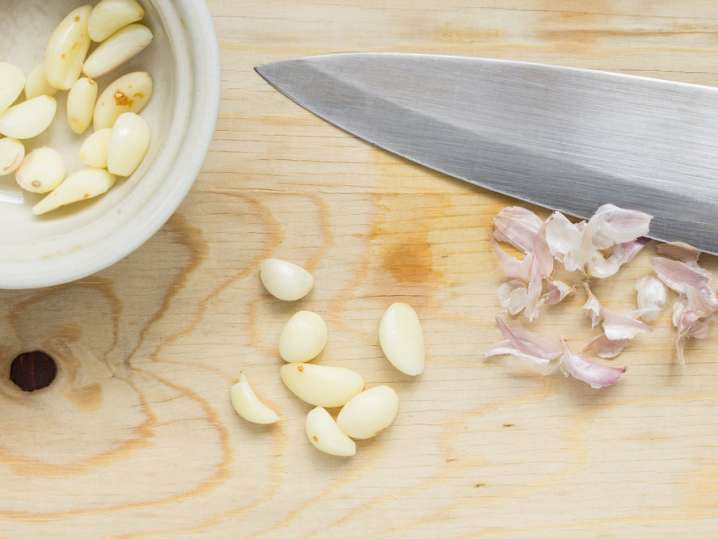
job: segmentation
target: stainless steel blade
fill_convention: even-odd
[[[393,54],[341,54],[286,61],[258,67],[257,72],[289,98],[326,120],[367,141],[413,161],[474,184],[530,202],[585,218],[605,203],[643,210],[655,216],[650,235],[665,241],[683,240],[709,252],[718,253],[718,89],[615,74],[517,62],[457,57]]]

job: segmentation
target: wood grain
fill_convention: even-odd
[[[498,338],[493,326],[499,276],[488,242],[492,216],[511,201],[467,186],[385,154],[316,119],[272,90],[251,70],[254,65],[286,58],[338,51],[402,51],[490,56],[611,70],[706,84],[718,84],[718,5],[712,0],[395,0],[209,0],[223,49],[223,100],[218,128],[203,172],[190,196],[163,230],[132,256],[98,275],[70,285],[42,291],[0,293],[0,482],[0,536],[8,538],[364,538],[713,537],[718,529],[718,367],[715,338],[691,345],[685,373],[673,363],[668,316],[619,359],[630,368],[624,383],[602,393],[561,378],[516,377],[499,363],[482,364],[481,352]],[[371,383],[390,383],[401,396],[401,411],[396,424],[377,439],[360,443],[358,457],[345,462],[318,454],[304,439],[303,420],[308,407],[291,397],[278,379],[277,337],[283,322],[299,307],[321,312],[330,326],[330,343],[320,362],[355,368]],[[398,299],[414,304],[424,323],[429,357],[427,373],[411,381],[390,368],[377,347],[376,326],[384,307]],[[256,275],[258,262],[272,254],[310,267],[319,284],[311,296],[297,305],[280,304],[263,293]],[[241,422],[229,407],[227,387],[245,369],[260,393],[280,411],[284,420],[275,428],[255,428]],[[38,347],[52,353],[61,364],[57,381],[46,390],[24,395],[6,380],[13,356]],[[582,344],[591,336],[586,320],[579,315],[581,295],[546,314],[538,326]],[[631,309],[633,282],[647,272],[650,250],[597,293],[610,308]]]

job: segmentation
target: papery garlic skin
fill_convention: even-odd
[[[560,341],[528,330],[521,326],[508,324],[502,317],[496,317],[496,325],[505,338],[484,353],[484,358],[490,358],[498,356],[511,356],[517,362],[525,365],[533,371],[541,373],[545,375],[554,372],[557,366],[556,360],[562,355],[562,345]]]
[[[525,208],[517,206],[512,206],[501,210],[494,220],[494,237],[497,241],[509,243],[515,247],[527,253],[532,251],[534,238],[539,232],[543,223],[539,217],[533,212]]]
[[[618,341],[619,340],[631,340],[640,334],[652,331],[652,328],[643,322],[631,316],[613,312],[603,309],[601,315],[603,321],[602,323],[605,336],[610,340]]]
[[[658,255],[677,260],[691,264],[697,264],[701,255],[701,251],[691,245],[681,242],[673,242],[669,243],[659,244],[656,247],[656,251]]]
[[[547,290],[541,298],[541,303],[548,305],[555,305],[560,303],[574,291],[574,287],[567,284],[559,280],[554,280],[547,283]]]
[[[600,335],[593,339],[583,350],[592,352],[597,356],[603,359],[613,359],[619,356],[623,352],[630,342],[630,339],[614,340],[610,340],[604,335]]]
[[[601,389],[613,385],[619,381],[622,376],[626,371],[626,367],[611,367],[589,361],[573,353],[564,342],[564,352],[561,358],[561,370],[567,376],[572,377],[589,385],[594,389]]]
[[[667,302],[667,290],[664,284],[655,277],[650,276],[643,278],[636,283],[635,288],[637,295],[637,307],[640,312],[640,316],[643,320],[653,322],[657,320],[661,313]]]
[[[511,280],[500,285],[497,291],[500,304],[510,315],[514,316],[520,313],[526,307],[528,299],[528,290],[525,284],[517,280]]]
[[[584,283],[583,285],[587,295],[587,300],[582,309],[588,312],[591,318],[591,322],[592,328],[597,327],[601,320],[602,310],[603,310],[600,302],[596,296],[593,293],[588,283]]]
[[[606,249],[622,243],[631,242],[649,234],[652,216],[640,211],[620,208],[612,204],[607,204],[600,207],[588,222],[588,226],[592,233],[592,242],[597,249]]]

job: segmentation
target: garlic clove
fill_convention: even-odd
[[[116,177],[104,170],[87,168],[72,174],[54,190],[33,207],[33,213],[38,216],[76,202],[93,198],[103,194],[113,187]]]
[[[65,176],[65,165],[62,157],[56,150],[47,147],[43,147],[34,150],[25,158],[16,175],[16,181],[21,188],[27,191],[35,193],[48,193],[57,187],[63,180]]]
[[[83,143],[80,150],[80,159],[83,164],[89,167],[98,168],[106,168],[110,142],[113,129],[107,128],[95,132],[88,137]]]
[[[355,439],[367,439],[373,437],[393,423],[398,413],[399,400],[395,391],[390,387],[384,385],[371,388],[366,390],[352,398],[341,410],[337,418],[337,424],[343,433]]]
[[[423,332],[419,319],[415,311],[410,305],[403,303],[395,303],[388,308],[381,319],[379,331],[379,341],[385,355],[391,364],[400,371],[408,375],[415,376],[424,372],[425,354]]]
[[[112,130],[109,146],[107,161],[108,171],[113,174],[126,177],[131,175],[142,162],[148,150],[150,143],[150,128],[146,121],[140,116],[134,113],[124,113],[117,120]]]
[[[9,109],[0,116],[0,133],[8,137],[19,139],[28,139],[36,137],[46,130],[50,125],[55,117],[57,106],[56,101],[53,97],[42,95],[16,105]]]
[[[84,63],[83,71],[88,77],[96,79],[110,72],[138,54],[150,44],[153,38],[153,34],[146,26],[139,24],[133,24],[118,31],[93,51]]]
[[[82,77],[72,87],[67,98],[67,116],[68,122],[72,130],[77,134],[81,134],[85,132],[92,121],[98,92],[97,84],[94,80]]]
[[[7,110],[16,100],[21,93],[25,83],[25,75],[21,69],[9,63],[0,62],[0,114]]]
[[[328,332],[326,324],[319,314],[307,311],[300,311],[291,317],[284,327],[280,336],[279,345],[280,356],[287,362],[306,362],[310,361],[319,355],[326,345]]]
[[[232,405],[237,414],[244,419],[252,423],[265,425],[275,423],[279,421],[279,417],[275,411],[265,404],[261,402],[253,390],[245,374],[241,373],[238,382],[231,387],[230,392],[230,397]]]
[[[106,128],[112,128],[120,115],[127,112],[139,113],[148,104],[153,92],[153,82],[151,76],[145,72],[133,72],[119,78],[109,85],[102,93],[97,101],[94,114],[94,130],[98,130]]]
[[[305,425],[305,430],[307,437],[314,447],[320,451],[332,455],[345,457],[354,456],[356,453],[356,444],[340,430],[337,424],[330,414],[323,407],[316,407],[307,414]]]
[[[28,100],[41,95],[53,96],[59,91],[48,83],[45,73],[44,64],[40,64],[33,69],[28,76],[25,85],[25,96]]]
[[[74,10],[57,26],[47,45],[44,64],[46,77],[49,84],[58,90],[69,90],[78,79],[82,71],[82,67],[91,43],[88,31],[88,20],[93,6],[85,5]]]
[[[364,380],[359,374],[349,369],[304,363],[289,363],[280,368],[280,373],[282,380],[289,390],[302,400],[315,406],[332,407],[342,406],[363,389],[364,385]]]
[[[23,143],[13,138],[2,138],[0,141],[0,177],[8,175],[15,171],[20,167],[25,155],[25,149]]]
[[[263,261],[260,270],[260,278],[266,290],[275,297],[284,301],[296,301],[304,297],[310,292],[314,285],[314,280],[312,275],[303,268],[295,264],[285,261],[271,258]]]
[[[144,11],[141,5],[135,0],[102,0],[93,9],[88,22],[88,31],[92,40],[96,42],[101,42],[105,40],[120,29],[128,25],[143,19],[144,15]]]

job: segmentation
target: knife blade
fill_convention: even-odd
[[[359,53],[318,56],[257,66],[257,72],[283,94],[320,117],[362,139],[412,161],[490,190],[586,219],[605,203],[644,211],[654,216],[650,237],[664,241],[685,241],[707,252],[718,253],[718,89],[612,73],[510,61],[462,57],[385,53]]]

